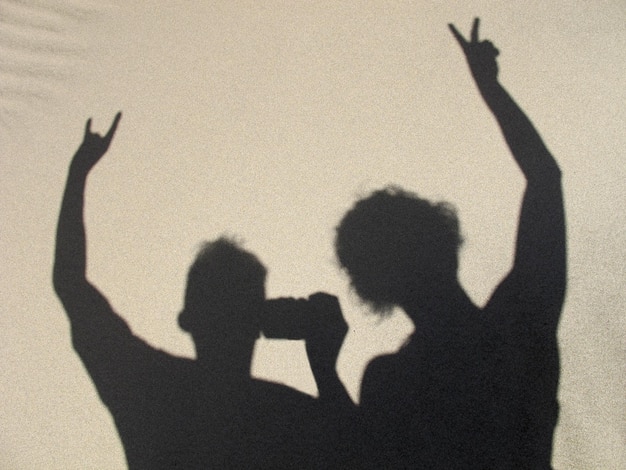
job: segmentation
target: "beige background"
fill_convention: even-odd
[[[626,4],[622,1],[345,1],[237,1],[111,2],[67,0],[4,0],[0,2],[0,173],[1,235],[0,342],[3,362],[0,371],[0,469],[106,469],[125,468],[114,425],[71,346],[67,321],[50,285],[55,224],[68,162],[81,140],[85,119],[94,116],[94,130],[105,131],[117,110],[125,112],[111,149],[89,180],[87,201],[90,276],[138,333],[156,346],[183,355],[192,355],[191,343],[176,326],[187,267],[200,241],[225,232],[238,235],[270,267],[269,294],[303,296],[320,289],[339,294],[351,329],[339,362],[340,374],[356,401],[363,367],[373,355],[399,347],[411,328],[402,313],[382,322],[361,307],[335,264],[332,246],[334,225],[359,194],[395,182],[431,198],[448,200],[458,207],[466,242],[462,255],[461,280],[477,303],[482,303],[510,266],[522,182],[491,116],[477,94],[461,53],[445,25],[451,21],[467,33],[474,15],[482,18],[482,33],[500,47],[501,80],[539,128],[563,169],[569,229],[569,291],[559,333],[562,354],[561,411],[553,461],[556,469],[626,468],[626,330],[624,277],[626,247],[624,190],[626,138]],[[260,341],[253,372],[316,393],[301,343]]]

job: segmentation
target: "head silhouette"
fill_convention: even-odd
[[[209,336],[257,338],[259,334],[259,313],[265,297],[265,287],[266,269],[255,255],[243,249],[233,240],[222,237],[214,241],[207,242],[202,246],[188,273],[184,308],[179,317],[179,324],[182,329],[192,334],[195,339]]]
[[[389,187],[376,191],[359,201],[346,213],[336,230],[335,248],[340,265],[349,274],[351,285],[360,297],[380,312],[388,311],[390,307],[412,304],[433,289],[445,288],[456,282],[458,263],[458,250],[461,244],[458,221],[454,208],[446,203],[433,203],[398,187]]]

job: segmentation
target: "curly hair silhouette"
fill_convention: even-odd
[[[361,298],[368,303],[378,312],[384,313],[395,305],[404,303],[415,289],[436,282],[455,279],[458,265],[458,250],[463,241],[459,233],[459,224],[454,207],[446,202],[433,203],[397,186],[390,186],[373,192],[357,202],[345,215],[336,229],[335,248],[341,267],[348,273],[353,287]]]
[[[396,187],[381,189],[356,202],[338,226],[335,241],[337,256],[359,297],[383,313],[393,306],[401,307],[414,324],[414,333],[398,351],[372,359],[363,374],[359,406],[362,437],[359,450],[366,468],[419,468],[438,469],[463,468],[549,468],[554,432],[558,416],[559,355],[557,329],[566,290],[566,231],[560,168],[529,119],[498,81],[497,50],[490,41],[479,40],[479,20],[475,19],[469,41],[450,24],[451,31],[463,50],[481,96],[495,117],[513,157],[527,182],[520,212],[513,266],[483,306],[476,306],[458,279],[459,226],[454,209],[446,203],[433,203]]]

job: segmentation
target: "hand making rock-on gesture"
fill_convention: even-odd
[[[88,119],[85,126],[85,131],[82,143],[74,156],[73,165],[85,171],[90,171],[98,162],[108,149],[115,133],[121,117],[121,112],[118,112],[112,124],[107,133],[103,136],[97,133],[91,131],[92,118]]]

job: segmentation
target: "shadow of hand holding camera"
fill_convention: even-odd
[[[309,363],[318,388],[320,400],[331,402],[339,400],[341,404],[352,403],[337,374],[335,368],[338,356],[348,331],[348,326],[344,319],[338,299],[334,296],[323,292],[316,292],[307,299],[299,298],[279,298],[268,300],[261,320],[263,333],[266,338],[277,339],[304,340]]]

